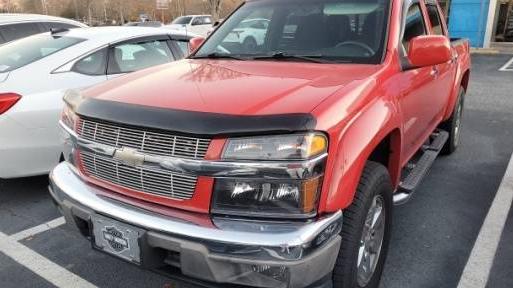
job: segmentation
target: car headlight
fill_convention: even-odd
[[[299,175],[300,179],[267,177],[264,175],[252,178],[216,178],[215,182],[212,203],[212,212],[216,214],[240,216],[268,217],[277,218],[309,218],[317,215],[317,206],[323,178],[325,160],[319,158],[309,175]],[[324,134],[315,132],[261,137],[252,137],[228,139],[222,156],[223,160],[290,162],[290,166],[295,166],[300,162],[313,159],[326,153],[328,146],[328,139]]]
[[[275,136],[259,137],[238,138],[228,139],[222,158],[225,159],[250,160],[294,160],[309,159],[327,152],[328,140],[324,134],[312,132],[313,133],[296,134]]]
[[[63,100],[65,103],[61,116],[61,120],[66,126],[72,130],[75,130],[75,126],[78,118],[75,112],[76,109],[82,100],[80,93],[74,90],[69,90],[64,94]]]
[[[76,130],[75,129],[77,121],[77,116],[71,108],[67,105],[65,105],[62,112],[61,117],[61,119],[62,123],[72,130]]]
[[[213,198],[212,212],[216,214],[243,216],[247,216],[281,218],[309,218],[315,216],[317,212],[317,206],[322,180],[322,176],[306,180],[282,180],[223,178],[216,179]]]

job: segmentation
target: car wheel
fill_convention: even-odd
[[[381,278],[390,240],[393,200],[393,190],[388,171],[383,165],[373,162],[368,162],[365,167],[352,205],[344,213],[344,222],[341,234],[342,238],[342,243],[333,274],[333,287],[342,288],[377,288]]]
[[[252,52],[255,51],[258,45],[256,41],[253,37],[247,37],[243,42],[243,46],[244,50],[248,52]]]
[[[449,155],[456,151],[459,145],[460,141],[461,127],[463,112],[464,105],[465,91],[463,88],[460,88],[458,99],[451,117],[440,125],[441,128],[449,133],[449,138],[443,148],[441,153],[444,155]]]

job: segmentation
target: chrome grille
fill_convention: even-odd
[[[95,178],[115,184],[125,188],[168,197],[179,200],[186,200],[192,198],[196,186],[197,176],[174,173],[165,170],[157,169],[151,169],[144,167],[136,167],[128,166],[111,158],[102,156],[92,153],[81,151],[80,156],[83,168],[85,172]]]
[[[166,156],[172,156],[181,158],[200,159],[204,158],[210,144],[210,139],[188,137],[173,135],[169,133],[158,133],[135,127],[122,127],[115,124],[99,122],[81,118],[77,126],[77,133],[84,139],[91,141],[116,147],[127,147],[132,148],[144,153]]]

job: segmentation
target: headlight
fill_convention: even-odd
[[[66,126],[72,130],[75,130],[76,125],[77,121],[77,117],[73,110],[67,105],[65,105],[62,112],[61,116],[61,120]]]
[[[323,133],[311,133],[261,137],[235,138],[228,140],[223,153],[223,159],[252,160],[295,160],[308,159],[322,154],[327,151],[328,143],[326,136]]]
[[[222,178],[216,179],[213,199],[212,212],[218,214],[244,216],[298,218],[309,218],[315,216],[317,212],[317,206],[322,180],[322,176],[307,180],[282,180]]]
[[[66,103],[65,104],[61,117],[62,122],[70,129],[74,130],[77,121],[77,117],[75,113],[76,109],[83,99],[81,95],[78,91],[74,90],[67,90],[62,100]]]

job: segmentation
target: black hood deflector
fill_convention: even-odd
[[[145,127],[154,130],[172,131],[181,134],[212,137],[216,136],[220,137],[288,133],[315,130],[316,120],[311,114],[303,113],[271,115],[245,116],[178,110],[131,104],[90,98],[86,98],[78,107],[76,113],[80,116],[106,122],[113,122],[121,125]]]

